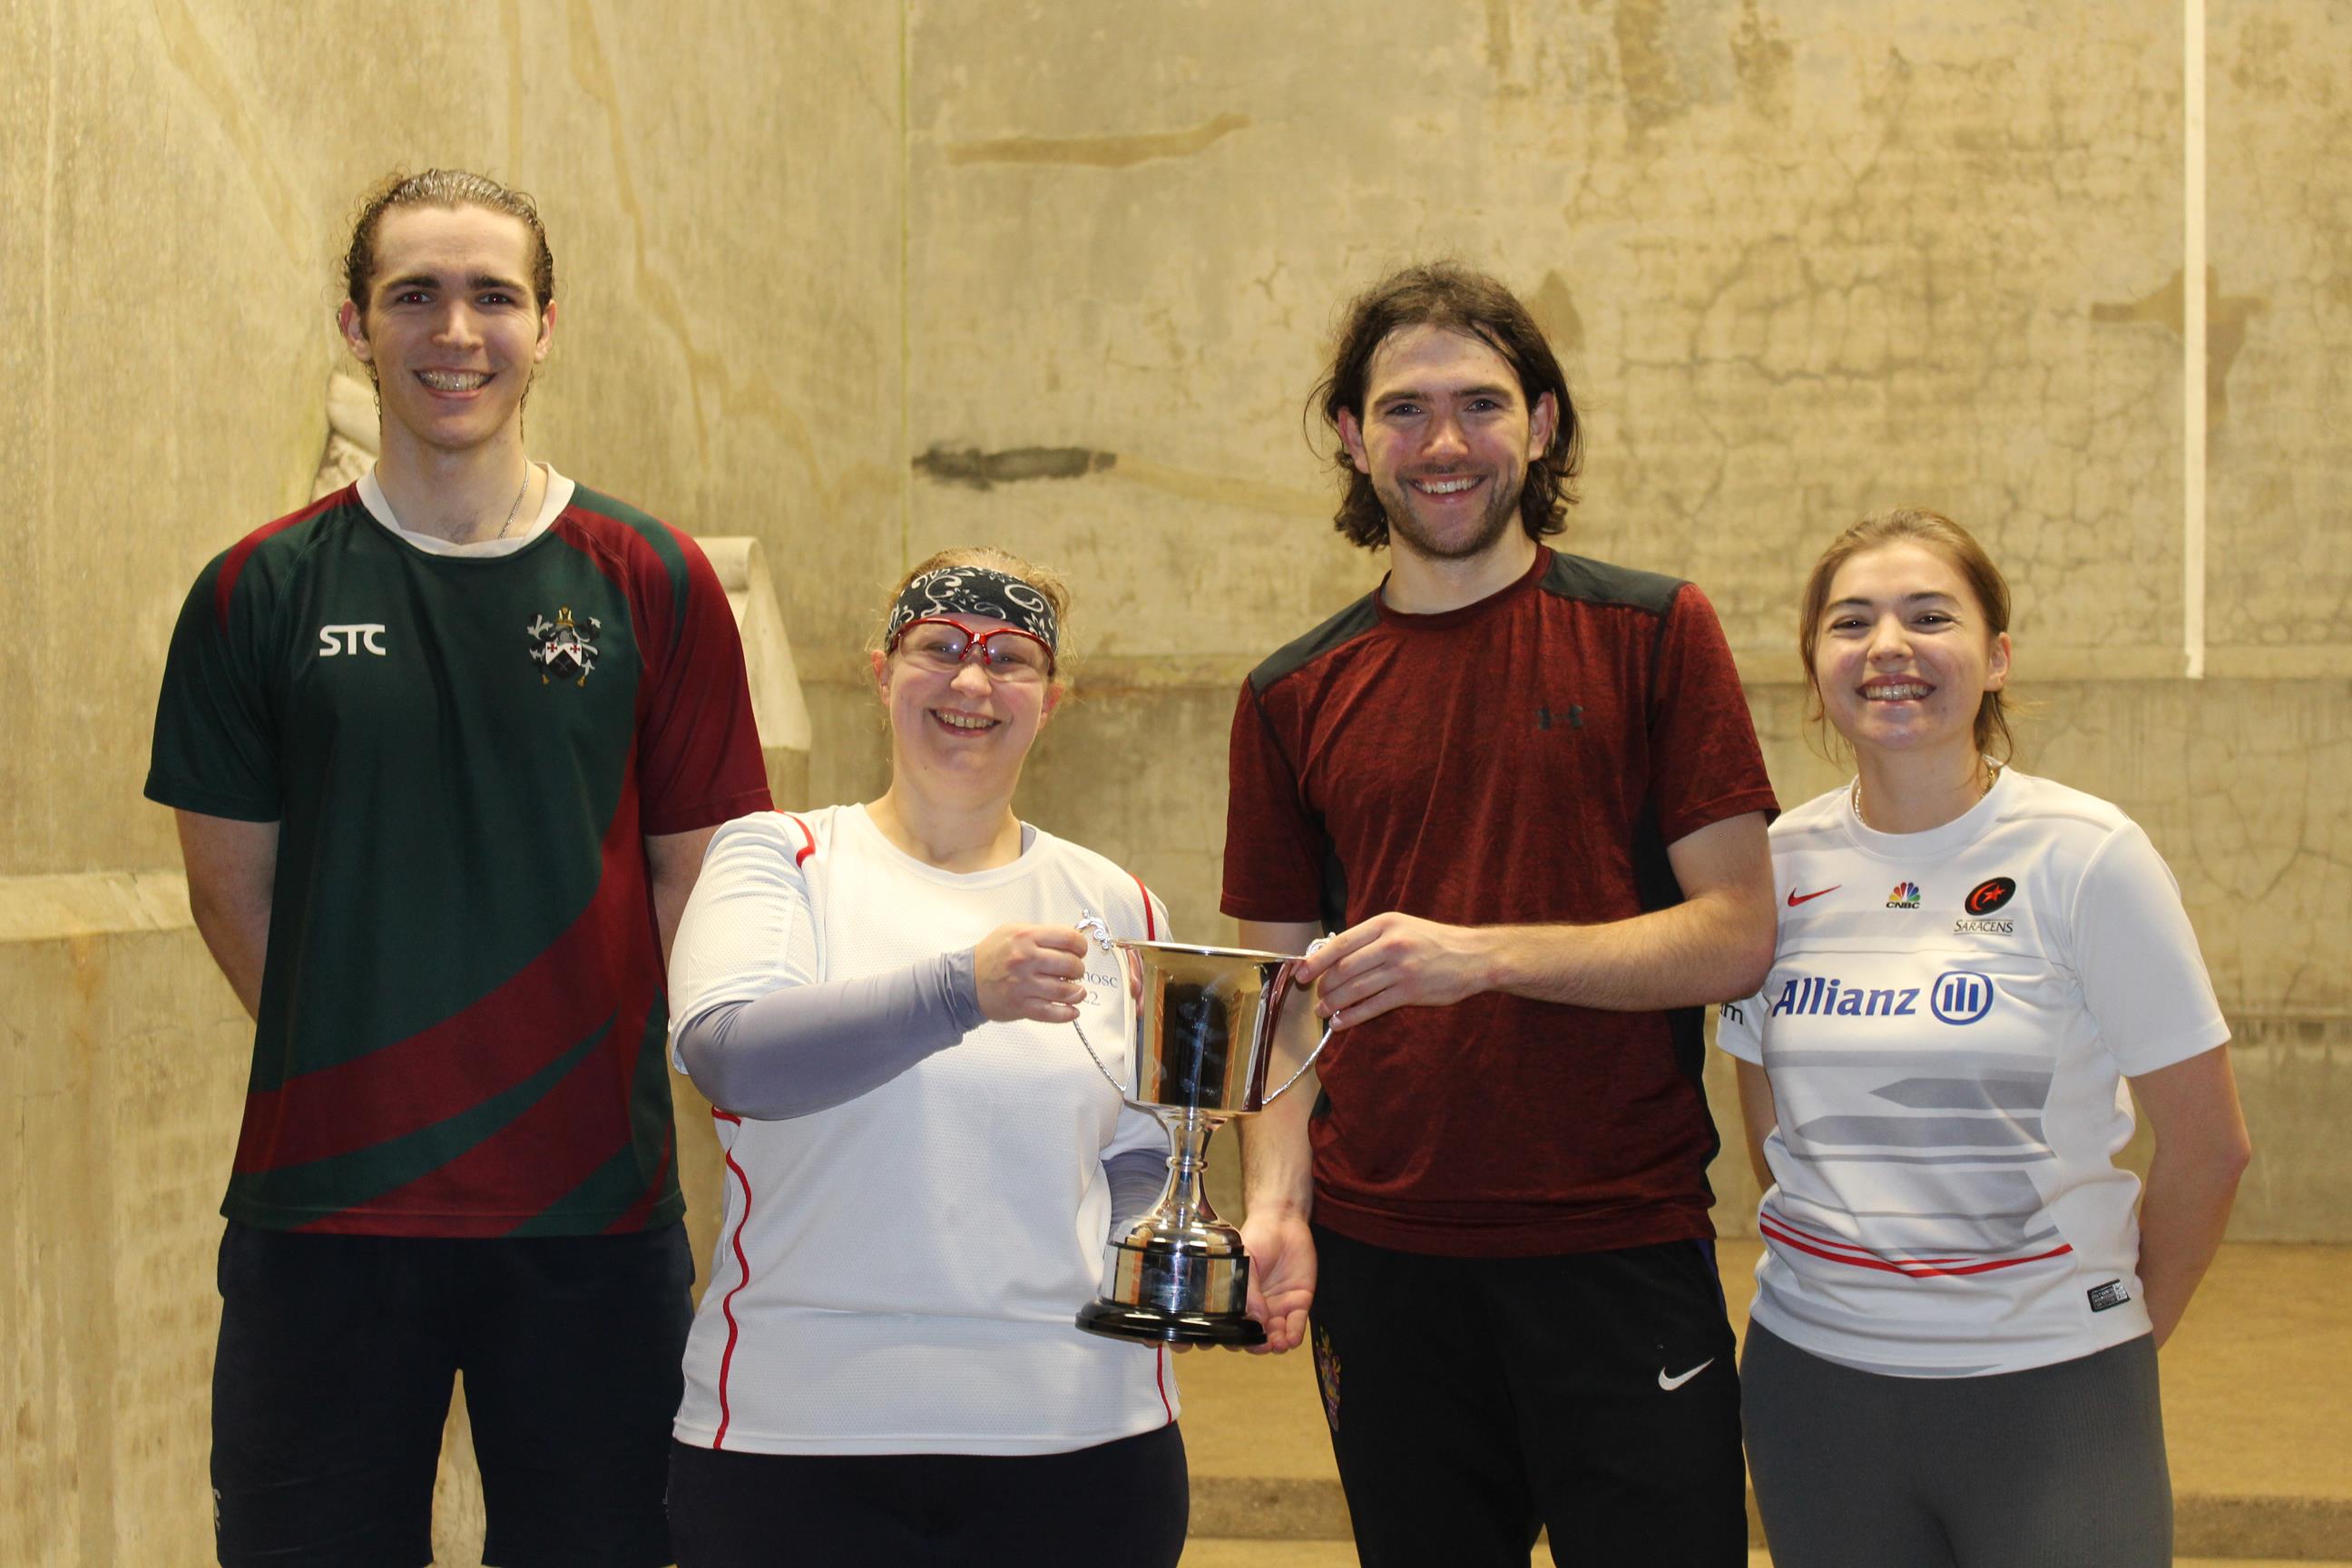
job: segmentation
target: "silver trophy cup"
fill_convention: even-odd
[[[1296,958],[1265,952],[1111,938],[1099,920],[1088,914],[1077,923],[1118,962],[1128,994],[1126,1077],[1112,1072],[1079,1027],[1081,1044],[1126,1102],[1154,1116],[1171,1134],[1170,1176],[1155,1206],[1108,1241],[1104,1293],[1076,1315],[1080,1328],[1131,1341],[1248,1345],[1264,1342],[1264,1329],[1245,1313],[1249,1263],[1238,1230],[1218,1219],[1203,1186],[1205,1146],[1218,1126],[1264,1109],[1301,1077],[1329,1041],[1329,1028],[1271,1093],[1278,1021],[1295,992]]]

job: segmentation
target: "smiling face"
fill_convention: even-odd
[[[1558,411],[1549,392],[1529,409],[1509,364],[1493,347],[1476,337],[1425,324],[1397,331],[1371,356],[1362,411],[1341,410],[1336,418],[1341,439],[1354,466],[1368,477],[1388,516],[1393,547],[1433,560],[1462,561],[1493,551],[1518,523],[1517,504],[1530,462],[1544,452],[1553,434]]]
[[[929,792],[946,786],[987,795],[1009,789],[1040,729],[1058,703],[1064,688],[1051,679],[1020,679],[991,675],[978,658],[968,658],[950,671],[934,668],[903,652],[872,654],[874,672],[888,714],[893,739],[894,771],[900,775],[916,774]],[[975,634],[986,634],[1011,625],[995,617],[960,613],[955,619]]]
[[[384,212],[375,237],[375,264],[364,310],[347,300],[338,317],[347,342],[376,378],[386,447],[403,440],[444,452],[464,451],[507,435],[516,427],[531,375],[549,350],[555,306],[540,307],[530,284],[534,241],[521,219],[477,206],[404,205]]]
[[[1858,552],[1841,563],[1831,581],[1816,632],[1810,674],[1826,719],[1859,753],[1945,752],[1973,757],[1979,749],[1976,722],[1986,694],[2005,687],[2011,663],[2008,635],[1995,632],[1958,564],[1939,550],[1907,539]]]

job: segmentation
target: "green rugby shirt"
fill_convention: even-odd
[[[576,1235],[653,1227],[681,1214],[664,1050],[665,992],[642,837],[706,827],[771,805],[735,625],[714,574],[692,541],[653,518],[583,488],[531,543],[500,558],[433,555],[404,542],[367,512],[353,486],[250,534],[198,577],[176,625],[161,696],[147,795],[174,808],[281,826],[268,946],[245,1116],[223,1214],[260,1228],[412,1236]]]

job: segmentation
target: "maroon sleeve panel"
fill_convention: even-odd
[[[1304,805],[1298,778],[1277,739],[1257,692],[1246,681],[1241,689],[1233,723],[1229,752],[1229,788],[1222,910],[1237,920],[1291,922],[1318,918],[1320,828]]]
[[[1682,584],[1660,629],[1653,692],[1652,773],[1660,837],[1669,845],[1700,828],[1750,811],[1777,816],[1778,806],[1729,647],[1710,603],[1696,584]]]
[[[667,620],[674,603],[668,573],[682,570],[686,586],[676,623],[648,639],[647,686],[639,737],[638,760],[643,831],[649,835],[673,834],[706,827],[772,806],[756,722],[752,713],[740,635],[724,593],[706,557],[690,537],[672,530],[681,563],[645,563],[661,576],[642,602],[651,619]]]

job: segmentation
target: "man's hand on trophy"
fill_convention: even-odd
[[[1247,1348],[1252,1354],[1281,1353],[1305,1342],[1316,1283],[1318,1260],[1307,1220],[1295,1211],[1284,1209],[1250,1213],[1240,1228],[1251,1265],[1245,1311],[1266,1330],[1265,1342]]]
[[[1024,1019],[1053,1023],[1075,1022],[1086,993],[1082,984],[1087,938],[1074,927],[1034,924],[1012,924],[997,928],[982,938],[974,948],[974,977],[979,1005],[986,1016],[996,1023]]]
[[[1300,982],[1318,985],[1318,1010],[1336,1028],[1350,1027],[1400,1006],[1446,1006],[1489,988],[1490,957],[1480,929],[1447,925],[1393,911],[1378,915],[1322,942],[1302,963],[1297,974]]]

